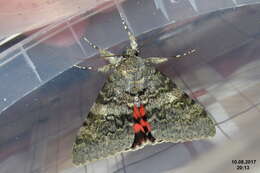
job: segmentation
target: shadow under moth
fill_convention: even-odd
[[[92,48],[98,49],[100,54],[110,63],[98,69],[102,72],[111,72],[84,122],[77,135],[73,147],[73,163],[76,165],[82,165],[97,160],[109,157],[119,153],[138,149],[147,144],[154,144],[162,142],[182,142],[196,140],[214,136],[216,132],[214,122],[201,105],[197,103],[182,90],[176,86],[176,84],[163,74],[158,71],[153,65],[167,61],[167,58],[156,57],[142,58],[138,56],[137,42],[135,38],[128,28],[123,16],[120,14],[124,27],[128,34],[130,41],[130,46],[122,56],[115,55],[93,44],[86,38],[84,38]]]

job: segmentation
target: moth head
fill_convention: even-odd
[[[127,48],[123,53],[123,57],[125,58],[138,56],[139,53],[138,50],[130,48]]]
[[[138,96],[135,96],[134,99],[134,104],[138,107],[140,107],[140,100]]]
[[[134,97],[134,102],[139,102],[139,97],[137,96]]]

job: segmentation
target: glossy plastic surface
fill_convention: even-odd
[[[260,5],[253,5],[222,10],[219,9],[241,5],[238,1],[223,1],[223,5],[207,5],[193,1],[168,1],[163,5],[161,1],[127,1],[92,15],[86,14],[41,31],[2,54],[0,60],[0,110],[0,173],[35,173],[50,172],[59,173],[120,172],[124,173],[139,172],[177,172],[190,166],[201,156],[221,147],[226,141],[240,143],[236,140],[251,130],[255,132],[255,128],[251,128],[251,121],[259,121],[260,85],[259,32],[260,22]],[[101,47],[109,49],[120,54],[127,44],[127,35],[122,28],[120,21],[118,10],[126,15],[131,28],[138,37],[138,42],[141,48],[141,56],[168,56],[182,55],[192,49],[196,50],[194,54],[178,59],[173,59],[165,64],[158,66],[158,69],[174,80],[178,85],[204,105],[218,123],[217,134],[213,139],[176,144],[163,144],[145,147],[144,149],[96,162],[84,167],[74,168],[71,162],[71,151],[73,142],[78,129],[81,125],[105,80],[106,76],[92,70],[84,71],[71,66],[84,60],[83,65],[95,67],[103,63],[98,56],[94,56],[97,52],[89,47],[82,39],[84,35]],[[256,155],[249,155],[247,159],[255,159]],[[260,153],[260,149],[256,147],[255,153]],[[230,172],[235,171],[230,163]],[[211,158],[212,162],[219,162],[219,160]],[[207,13],[214,10],[218,12]]]

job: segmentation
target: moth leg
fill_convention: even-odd
[[[145,61],[149,63],[156,64],[164,63],[164,62],[168,61],[168,58],[160,57],[148,57],[150,58],[146,58]]]
[[[163,63],[167,61],[171,58],[181,59],[185,57],[186,56],[194,54],[196,51],[196,49],[190,49],[192,50],[188,50],[187,52],[180,54],[177,55],[172,57],[167,58],[165,57],[152,57],[146,58],[146,62],[152,63],[154,64],[158,64]]]
[[[108,65],[104,65],[103,67],[98,68],[98,71],[101,72],[106,73],[110,71],[112,68],[113,70],[114,65],[110,64],[106,64]]]

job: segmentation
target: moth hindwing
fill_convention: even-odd
[[[139,57],[135,42],[131,48],[126,51],[124,57],[114,63],[112,71],[104,85],[76,137],[75,143],[73,145],[73,163],[76,165],[84,164],[126,151],[133,149],[138,149],[145,144],[161,142],[180,142],[189,141],[206,138],[214,136],[216,132],[213,120],[208,115],[204,108],[193,100],[187,94],[177,87],[175,83],[155,68],[152,63],[156,63],[160,62],[157,58],[146,59]],[[101,50],[103,54],[112,54]],[[129,33],[130,37],[134,36]],[[91,47],[97,48],[96,45]],[[132,39],[132,43],[136,40]]]

